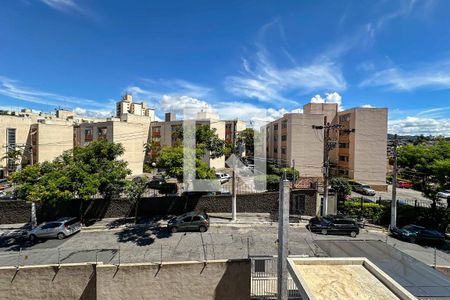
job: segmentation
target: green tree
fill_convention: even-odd
[[[195,127],[196,146],[198,155],[205,155],[209,150],[210,157],[214,159],[223,156],[225,153],[225,141],[224,141],[218,137],[216,128],[212,128],[208,125],[200,125]],[[183,136],[184,134],[183,127],[181,127],[173,133],[173,134],[177,141],[177,146],[182,146]]]
[[[135,223],[137,223],[137,217],[139,202],[143,194],[147,189],[148,185],[148,177],[144,176],[138,176],[140,177],[136,177],[132,180],[127,182],[126,187],[125,189],[130,200],[134,201],[135,212],[134,210],[134,215]]]
[[[169,176],[177,178],[180,182],[183,178],[184,171],[183,160],[184,156],[183,149],[180,145],[176,147],[163,147],[157,163],[158,168],[164,169]],[[197,151],[195,161],[195,170],[197,179],[215,179],[215,174],[214,169],[209,168],[207,164],[200,159],[199,157],[202,152],[201,150]]]
[[[254,154],[255,133],[256,133],[253,128],[247,128],[242,131],[238,133],[237,142],[244,143],[245,147],[246,156],[254,156]]]
[[[448,171],[448,160],[450,160],[450,142],[443,139],[432,145],[420,144],[414,145],[410,144],[405,146],[399,147],[398,152],[398,166],[407,170],[406,174],[413,178],[419,178],[422,182],[422,191],[427,194],[431,191],[433,194],[433,190],[428,183],[434,181],[445,187],[450,183],[448,182],[450,175]]]
[[[433,172],[433,174],[436,179],[441,187],[446,188],[450,187],[450,159],[442,159],[440,160],[435,160],[432,165],[431,168]]]
[[[105,199],[109,199],[114,195],[118,194],[124,190],[127,183],[126,178],[131,172],[127,167],[127,162],[117,159],[123,154],[124,150],[121,144],[117,144],[104,140],[91,142],[87,147],[76,147],[72,150],[66,151],[52,162],[47,162],[26,167],[16,172],[10,177],[13,182],[17,184],[17,193],[20,198],[33,202],[46,202],[55,203],[76,198],[88,201],[92,199],[95,195],[100,194]],[[89,206],[83,210],[83,200],[80,208],[80,212],[83,218],[95,202],[91,200]]]
[[[334,177],[330,180],[330,184],[332,188],[337,194],[338,200],[345,200],[346,196],[350,195],[351,193],[351,186],[348,180],[348,179],[341,177]]]

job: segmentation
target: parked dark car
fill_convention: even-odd
[[[399,228],[397,227],[391,229],[391,234],[396,237],[402,240],[408,241],[412,243],[437,244],[445,243],[445,235],[439,231],[421,226],[412,224]]]
[[[308,228],[311,232],[319,232],[325,235],[330,234],[344,234],[349,235],[352,237],[356,237],[359,233],[359,227],[355,220],[346,217],[340,216],[328,216],[324,217],[317,217],[313,218],[309,221]]]
[[[172,233],[179,231],[197,231],[204,232],[208,230],[210,224],[209,217],[206,213],[202,212],[189,212],[169,220],[167,227]]]

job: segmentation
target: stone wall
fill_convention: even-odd
[[[221,195],[219,196],[200,196],[178,197],[163,197],[141,198],[138,204],[138,216],[142,217],[160,215],[179,215],[185,212],[194,210],[201,211],[205,210],[210,213],[225,213],[231,211],[231,195]],[[133,217],[135,213],[135,203],[128,199],[114,199],[110,200],[96,199],[92,205],[85,219],[119,218],[122,217]],[[268,193],[249,194],[237,195],[237,213],[277,213],[279,192],[266,192]],[[71,200],[73,201],[62,202],[57,205],[50,203],[41,204],[37,205],[37,217],[39,223],[45,221],[57,219],[64,216],[79,216],[81,204],[85,208],[91,203],[78,200]],[[25,223],[30,221],[31,206],[24,201],[18,200],[5,200],[0,202],[0,224],[19,223]],[[307,214],[314,215],[315,204],[312,204],[312,199],[316,193],[315,191],[306,190],[299,193],[306,193],[306,198]]]
[[[21,267],[18,270],[14,267],[0,267],[0,299],[16,300],[21,299],[79,299],[83,300],[108,299],[212,299],[218,300],[227,299],[250,299],[251,264],[249,260],[217,260],[206,263],[198,262],[184,262],[157,264],[124,264],[119,266],[85,263],[81,264],[53,265]]]
[[[0,200],[0,224],[26,223],[30,222],[31,214],[31,204],[26,203],[25,201],[19,200]]]

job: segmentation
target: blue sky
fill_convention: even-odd
[[[430,133],[450,135],[450,20],[450,1],[309,1],[146,1],[4,0],[0,12],[0,107],[5,108],[30,107],[36,110],[50,111],[59,106],[87,115],[111,115],[115,103],[126,90],[155,107],[160,118],[167,111],[181,112],[185,106],[213,109],[223,118],[239,118],[247,120],[258,117],[276,118],[287,112],[296,111],[310,101],[339,102],[342,109],[358,106],[389,107],[390,131],[402,134]]]

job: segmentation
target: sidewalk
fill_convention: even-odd
[[[134,218],[108,218],[100,220],[90,226],[81,228],[83,232],[94,232],[108,230],[120,230],[124,228],[135,227],[143,227],[147,228],[158,227],[165,227],[172,216],[166,216],[164,217],[155,217],[142,219],[142,217],[136,225],[134,222]],[[277,222],[273,220],[269,213],[243,213],[237,214],[237,221],[232,221],[230,213],[209,213],[211,227],[220,227],[224,226],[237,227],[268,226],[277,226]],[[305,216],[305,220],[298,221],[301,218],[292,218],[290,225],[303,227],[308,223]]]

